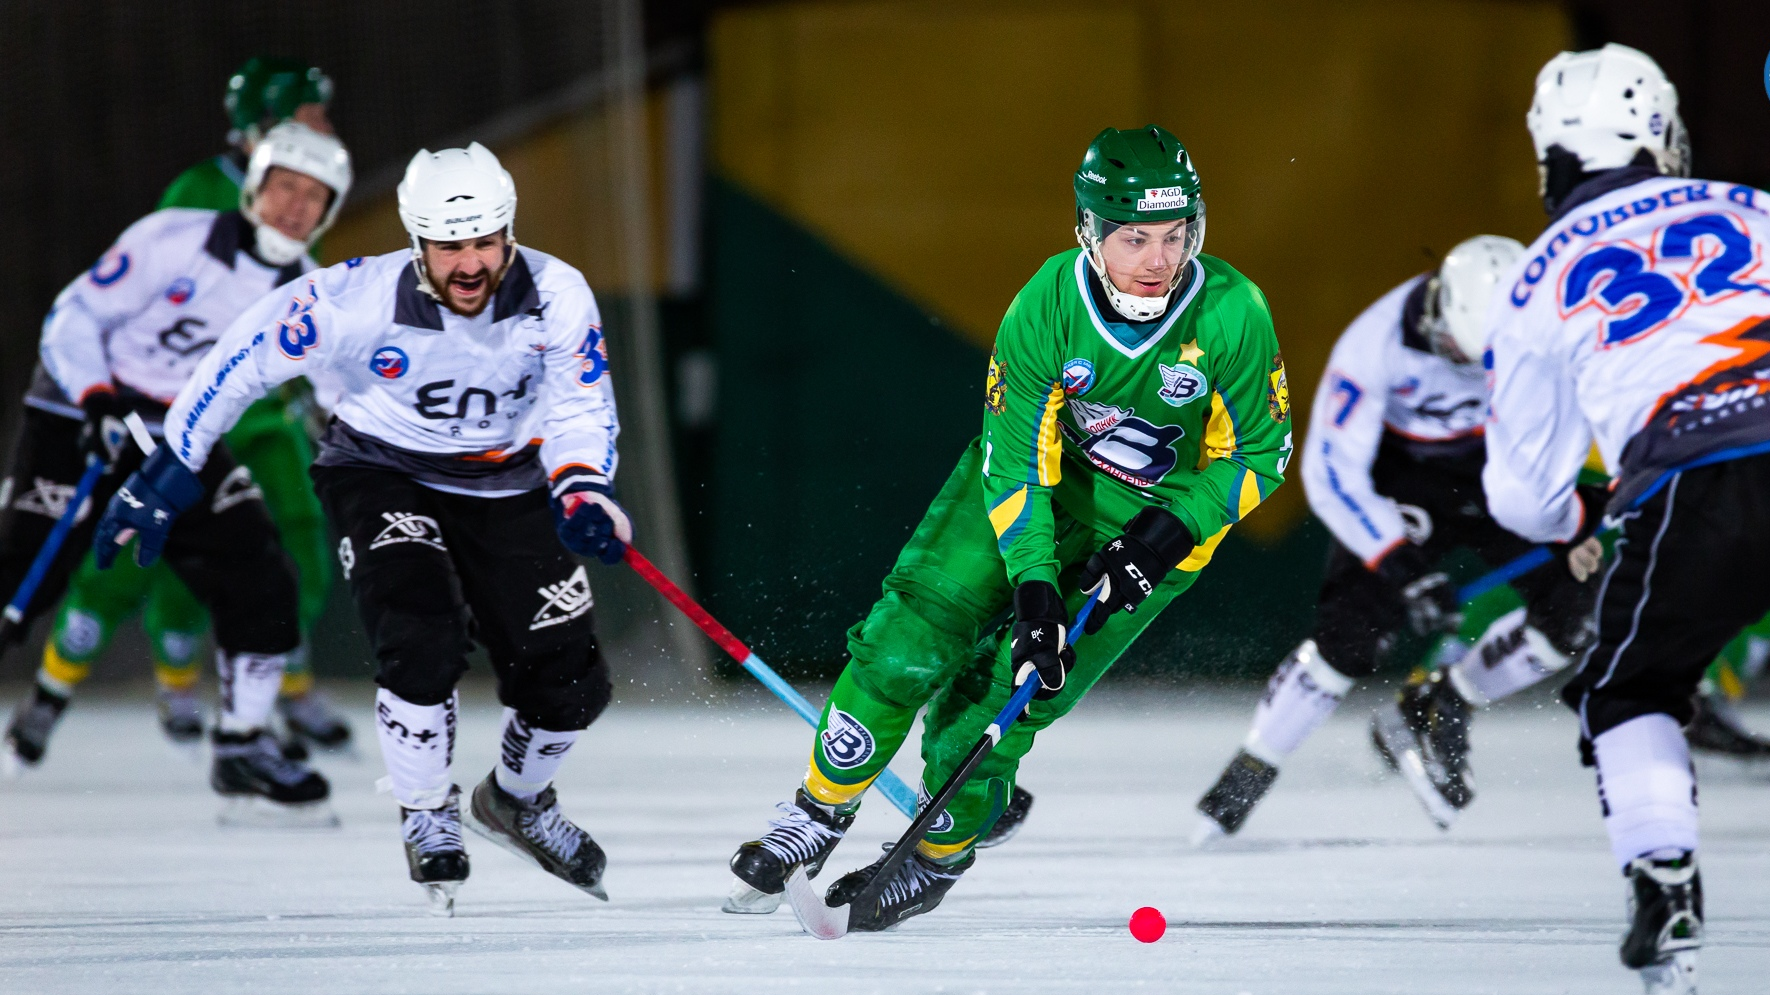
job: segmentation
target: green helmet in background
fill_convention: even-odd
[[[333,94],[332,81],[318,68],[297,60],[255,57],[246,61],[229,80],[223,104],[231,125],[229,141],[242,146],[255,144],[269,128],[293,116],[297,108],[304,104],[329,104]]]
[[[1077,205],[1077,235],[1115,308],[1132,320],[1153,320],[1165,311],[1174,287],[1179,285],[1202,246],[1205,227],[1205,208],[1199,176],[1185,147],[1173,134],[1156,125],[1131,130],[1105,129],[1092,140],[1073,179]],[[1112,232],[1127,225],[1164,224],[1181,219],[1182,253],[1167,297],[1144,298],[1122,292],[1108,279],[1100,245]]]

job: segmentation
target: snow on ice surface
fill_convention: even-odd
[[[939,910],[894,932],[823,943],[802,934],[787,909],[767,917],[720,914],[729,852],[757,832],[802,774],[809,729],[772,703],[731,708],[614,706],[580,741],[560,780],[562,803],[610,853],[605,906],[470,835],[473,870],[452,921],[427,917],[421,890],[406,878],[393,802],[372,789],[382,772],[369,739],[362,762],[322,758],[344,826],[333,831],[220,829],[204,773],[160,740],[147,702],[82,700],[69,712],[43,769],[0,789],[0,991],[15,992],[628,993],[1056,993],[1122,991],[1223,993],[1601,993],[1639,990],[1615,960],[1624,893],[1604,840],[1589,772],[1576,765],[1571,716],[1540,700],[1481,715],[1474,734],[1479,800],[1450,834],[1435,831],[1398,780],[1383,776],[1364,739],[1372,695],[1356,697],[1298,754],[1238,839],[1209,853],[1186,848],[1195,802],[1242,737],[1255,691],[1182,693],[1102,691],[1042,737],[1022,775],[1039,800],[1025,831],[1003,848],[985,852]],[[1704,992],[1759,991],[1770,959],[1770,773],[1703,762],[1702,792],[1709,941],[1701,962]],[[456,778],[470,786],[494,762],[498,711],[482,699],[463,713]],[[906,823],[883,799],[874,799],[830,866],[839,871],[868,862]],[[1163,909],[1170,930],[1152,946],[1133,941],[1125,921],[1142,904]],[[349,690],[359,737],[371,734],[368,692]],[[896,763],[901,774],[917,770],[908,748]],[[1749,713],[1761,729],[1770,725],[1770,709]]]

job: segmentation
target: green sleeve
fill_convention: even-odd
[[[1011,583],[1042,579],[1056,585],[1058,572],[1051,490],[1061,476],[1061,438],[1056,420],[1064,401],[1060,358],[1054,348],[1057,304],[1052,294],[1037,291],[1051,281],[1036,279],[1013,300],[1000,326],[986,381],[984,428],[984,498]]]
[[[1199,465],[1184,482],[1169,507],[1191,530],[1201,546],[1238,521],[1281,484],[1293,448],[1289,398],[1283,361],[1264,295],[1251,283],[1244,283],[1218,304],[1220,331],[1205,357],[1213,387]]]
[[[235,209],[239,204],[239,187],[219,168],[214,159],[209,159],[182,172],[163,193],[158,208],[193,208],[223,211]]]

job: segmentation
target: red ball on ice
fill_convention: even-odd
[[[1164,935],[1167,924],[1162,912],[1152,907],[1143,907],[1136,910],[1132,915],[1129,922],[1129,930],[1137,940],[1144,943],[1152,943],[1158,940]]]

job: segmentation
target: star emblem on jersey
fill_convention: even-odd
[[[406,542],[418,542],[439,550],[446,550],[440,532],[440,527],[434,518],[405,512],[385,512],[381,515],[389,524],[383,528],[371,542],[370,551],[394,544]]]
[[[1183,363],[1172,366],[1159,365],[1158,370],[1163,383],[1159,396],[1168,404],[1178,407],[1188,403],[1204,394],[1206,382],[1204,375],[1196,368],[1188,364]]]
[[[1182,363],[1197,363],[1203,359],[1203,351],[1197,344],[1196,340],[1182,345],[1179,358]]]
[[[540,587],[538,591],[544,602],[532,620],[529,630],[533,631],[571,621],[585,614],[593,606],[593,597],[588,580],[586,568],[580,564],[566,581]]]

